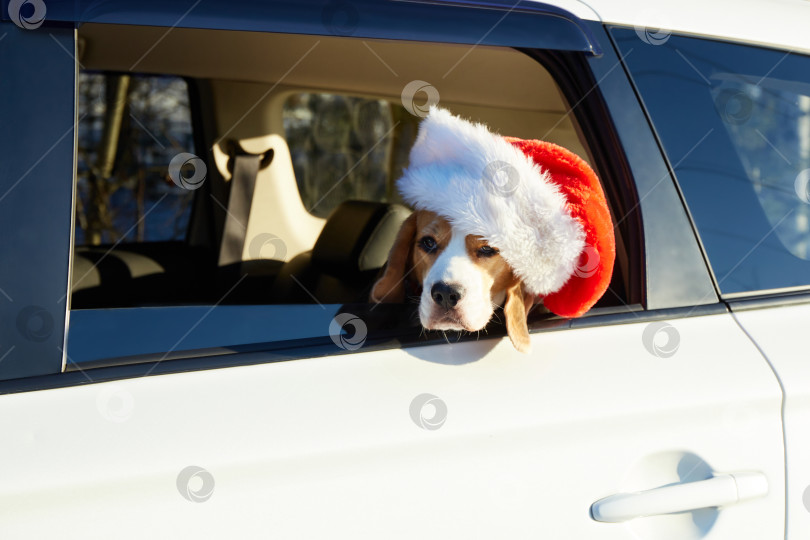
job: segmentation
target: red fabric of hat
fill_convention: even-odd
[[[546,295],[543,300],[544,305],[555,314],[565,317],[579,317],[590,309],[602,296],[610,284],[615,258],[615,247],[614,228],[604,193],[596,174],[586,162],[571,151],[549,142],[505,137],[508,142],[518,148],[544,170],[549,172],[551,181],[555,183],[566,198],[570,215],[580,223],[585,232],[585,246],[574,273],[559,290]]]

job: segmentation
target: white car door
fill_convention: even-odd
[[[1,466],[4,538],[63,536],[89,538],[195,537],[372,538],[521,538],[554,537],[608,539],[655,538],[775,538],[781,535],[784,512],[784,467],[780,417],[781,390],[770,368],[727,313],[686,318],[546,331],[532,334],[533,355],[519,354],[506,339],[491,339],[325,357],[155,376],[6,395],[0,399],[0,429],[4,435]],[[671,490],[678,485],[693,487],[687,494],[650,491],[620,508],[603,508],[604,514],[628,521],[599,523],[590,516],[593,503],[608,496],[651,490]],[[734,481],[719,490],[706,480],[736,473],[755,473],[762,481],[739,493],[752,499],[735,503]],[[682,513],[641,517],[653,507],[662,512],[693,509]]]
[[[735,306],[734,316],[744,330],[764,353],[777,375],[785,393],[783,409],[785,446],[787,467],[787,508],[786,537],[790,539],[807,537],[810,532],[810,464],[806,458],[810,449],[810,438],[808,428],[810,424],[810,363],[807,356],[804,323],[810,315],[810,308],[807,304],[791,305],[773,301],[747,304],[743,302]]]

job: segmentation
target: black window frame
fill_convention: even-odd
[[[4,54],[0,55],[0,116],[4,121],[4,129],[0,136],[0,159],[4,164],[0,179],[0,199],[4,206],[0,218],[5,236],[0,246],[0,318],[5,322],[0,328],[0,380],[42,375],[62,371],[65,360],[65,332],[67,325],[75,167],[76,108],[75,91],[77,71],[73,58],[77,52],[74,29],[62,25],[48,26],[30,30],[20,28],[6,20],[0,20]]]

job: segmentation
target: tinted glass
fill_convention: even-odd
[[[810,176],[810,58],[795,53],[672,35],[655,43],[642,41],[633,29],[612,29],[613,34],[675,172],[721,292],[730,294],[810,285],[810,209],[808,187]]]

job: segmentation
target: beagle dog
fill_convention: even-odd
[[[422,121],[410,154],[409,165],[396,184],[405,202],[417,210],[402,224],[382,277],[372,286],[371,302],[402,302],[418,293],[420,321],[425,329],[479,331],[487,325],[497,307],[502,306],[508,335],[517,350],[528,353],[530,346],[526,315],[538,299],[548,311],[562,317],[580,317],[600,299],[610,284],[615,256],[614,227],[600,181],[588,164],[574,153],[549,142],[505,137],[434,106]]]
[[[481,236],[458,233],[446,219],[429,210],[415,210],[401,226],[382,276],[374,285],[371,292],[371,301],[375,303],[388,303],[403,302],[411,291],[419,294],[419,315],[422,326],[430,330],[452,330],[474,332],[483,329],[491,319],[496,308],[502,306],[508,335],[517,350],[528,353],[530,345],[527,323],[527,316],[535,301],[535,296],[525,291],[523,284],[500,254],[497,246],[488,244]]]

